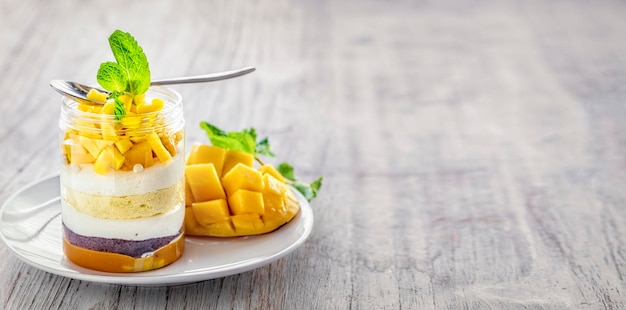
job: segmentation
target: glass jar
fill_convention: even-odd
[[[64,253],[69,260],[79,266],[91,269],[110,272],[138,272],[160,268],[177,260],[182,254],[184,247],[183,223],[185,211],[184,191],[184,124],[182,98],[176,91],[161,87],[151,87],[145,95],[133,97],[123,95],[118,98],[125,104],[125,116],[119,117],[113,116],[115,103],[111,100],[105,104],[97,104],[64,98],[60,118],[62,165],[60,174]]]

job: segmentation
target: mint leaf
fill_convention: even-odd
[[[255,154],[255,135],[250,134],[244,130],[244,132],[228,132],[228,138],[239,142],[239,147],[237,150],[252,154]]]
[[[300,181],[295,178],[294,168],[286,162],[284,162],[278,165],[277,169],[285,178],[289,180],[289,184],[292,186],[306,198],[309,202],[313,200],[317,195],[322,185],[323,178],[321,176],[313,182],[309,184]]]
[[[231,132],[227,133],[219,128],[206,122],[201,122],[200,126],[207,134],[210,140],[212,145],[226,149],[245,152],[247,153],[254,154],[254,140],[252,136],[244,132]]]
[[[124,91],[127,87],[127,81],[125,77],[125,73],[124,69],[119,64],[112,62],[106,62],[101,64],[97,74],[97,82],[105,89],[111,92],[120,92]]]
[[[275,154],[270,150],[270,146],[268,138],[267,137],[257,142],[255,149],[255,153],[262,155],[264,155],[270,157],[275,157]]]
[[[226,149],[244,152],[255,155],[265,155],[272,156],[273,154],[269,148],[269,143],[266,138],[258,142],[256,140],[257,134],[254,128],[245,129],[239,132],[227,132],[213,125],[203,121],[200,123],[200,127],[207,133],[212,145]]]
[[[211,135],[216,136],[222,136],[226,137],[227,135],[228,134],[224,131],[215,126],[210,124],[207,122],[202,121],[200,124],[200,127],[206,131],[209,136],[210,139],[211,137]]]
[[[116,30],[109,38],[109,43],[112,51],[117,62],[124,70],[126,76],[127,86],[125,90],[133,95],[139,95],[146,92],[150,85],[150,74],[149,65],[147,58],[142,49],[132,35],[126,32]]]
[[[115,120],[120,120],[125,116],[126,112],[124,103],[120,100],[119,100],[118,96],[114,96],[114,103],[115,101],[114,110],[114,116]]]
[[[290,181],[295,181],[294,173],[294,169],[292,166],[285,162],[284,162],[280,164],[276,168],[281,175],[287,179],[292,180]]]
[[[321,189],[323,178],[321,175],[319,178],[310,184],[310,186],[313,190],[315,194],[315,196],[317,195],[317,191],[318,191]]]

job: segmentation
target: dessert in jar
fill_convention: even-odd
[[[101,103],[80,102],[67,98],[63,99],[60,122],[62,149],[62,167],[60,171],[64,254],[71,262],[86,268],[110,272],[138,272],[160,268],[174,262],[182,255],[184,247],[183,223],[185,214],[184,195],[184,123],[181,96],[173,90],[159,87],[152,87],[140,95],[123,94],[112,100],[105,93],[91,92],[88,97]],[[114,110],[123,104],[124,111],[121,115]]]

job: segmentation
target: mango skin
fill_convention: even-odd
[[[292,220],[300,209],[300,205],[286,181],[272,165],[265,165],[257,169],[253,169],[253,157],[249,154],[224,150],[213,146],[198,144],[194,144],[187,159],[186,166],[186,194],[185,233],[190,236],[232,237],[265,234],[273,231]],[[217,177],[220,173],[215,168],[214,163],[223,163],[221,179]]]

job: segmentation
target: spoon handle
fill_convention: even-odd
[[[151,81],[151,85],[164,85],[177,84],[192,83],[209,82],[232,78],[247,74],[255,71],[255,67],[245,67],[245,68],[228,71],[217,73],[208,74],[193,76],[175,78],[163,79],[155,80]]]

